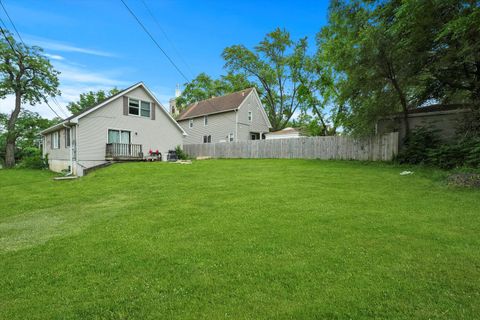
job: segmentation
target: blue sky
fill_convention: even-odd
[[[168,99],[173,96],[177,82],[182,85],[186,82],[148,37],[119,0],[85,0],[71,1],[2,0],[23,39],[28,44],[41,46],[57,70],[61,72],[60,79],[62,96],[57,99],[65,113],[68,101],[76,100],[80,93],[90,90],[107,89],[115,86],[121,89],[139,81],[144,81],[164,105],[168,106]],[[136,14],[187,77],[191,79],[203,71],[215,78],[224,73],[221,52],[225,47],[235,44],[242,44],[251,48],[263,39],[264,35],[278,27],[287,29],[294,39],[307,36],[313,50],[315,35],[326,22],[328,1],[164,1],[144,0],[157,19],[160,25],[174,46],[166,38],[149,14],[141,0],[124,0]],[[9,97],[0,101],[0,112],[7,112],[12,109],[13,98]],[[26,107],[49,118],[55,115],[45,106]],[[0,10],[0,18],[13,30],[4,12]],[[53,103],[59,114],[63,115]]]

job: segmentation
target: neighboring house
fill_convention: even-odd
[[[467,105],[459,104],[450,105],[432,105],[409,110],[408,120],[411,131],[424,127],[435,131],[442,140],[447,141],[454,139],[460,121],[471,112]],[[399,132],[399,141],[401,146],[405,138],[404,117],[403,113],[397,113],[390,116],[383,117],[376,122],[376,134],[382,134],[392,132]]]
[[[301,130],[297,128],[288,127],[281,130],[268,133],[265,135],[266,139],[267,140],[280,139],[284,139],[297,138],[305,136],[306,135],[302,134]]]
[[[41,132],[43,136],[43,154],[48,156],[49,168],[53,171],[69,170],[73,174],[81,176],[84,170],[110,161],[123,160],[141,160],[148,155],[149,150],[162,152],[164,160],[168,151],[183,143],[183,137],[185,133],[175,120],[168,113],[145,85],[140,82],[120,92],[100,103],[68,118],[60,123]]]
[[[270,131],[271,125],[257,92],[254,88],[249,88],[238,92],[197,102],[192,104],[178,116],[177,120],[180,125],[187,134],[184,140],[184,144],[191,144],[225,142],[264,139],[264,134]]]

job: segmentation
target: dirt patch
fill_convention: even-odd
[[[457,173],[449,176],[447,180],[449,185],[459,186],[466,187],[480,188],[480,174],[472,173]]]

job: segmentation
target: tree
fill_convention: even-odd
[[[120,92],[116,87],[106,91],[102,90],[94,91],[88,91],[90,92],[80,94],[79,100],[75,102],[71,102],[67,105],[67,109],[73,114],[81,113],[82,111],[102,102],[111,96]]]
[[[58,77],[59,72],[54,70],[48,59],[42,53],[42,49],[35,46],[30,47],[21,43],[17,43],[8,31],[0,28],[3,37],[0,41],[0,57],[1,61],[0,68],[0,98],[4,98],[8,95],[15,95],[15,104],[12,112],[9,117],[6,128],[5,166],[8,168],[15,165],[16,124],[20,112],[22,108],[22,103],[29,103],[31,106],[41,102],[47,102],[47,97],[53,97],[60,94]]]
[[[193,80],[186,84],[181,96],[176,99],[176,103],[177,107],[180,111],[184,109],[192,103],[207,99],[213,96],[221,96],[255,86],[255,84],[251,82],[242,74],[235,74],[229,73],[220,77],[219,79],[214,79],[205,73],[201,73]]]
[[[305,64],[307,45],[306,37],[296,42],[290,39],[290,35],[286,30],[276,29],[265,37],[252,51],[242,45],[235,45],[225,48],[222,55],[225,61],[225,66],[230,72],[243,74],[257,83],[262,92],[261,96],[265,106],[267,114],[274,130],[278,130],[284,128],[293,116],[295,112],[308,107],[299,94],[302,84],[301,79],[305,72]]]
[[[20,113],[17,119],[14,132],[16,141],[15,159],[21,158],[27,149],[38,148],[39,142],[39,135],[41,131],[59,122],[58,118],[51,119],[42,118],[38,113],[23,109]],[[7,114],[0,114],[0,150],[2,150],[1,159],[4,155],[3,152],[6,140],[8,120],[9,118]]]

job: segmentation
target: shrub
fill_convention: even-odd
[[[400,163],[417,164],[424,164],[428,162],[430,157],[429,150],[436,149],[439,145],[439,140],[436,135],[434,131],[426,128],[421,128],[412,132],[404,141],[404,146],[402,150],[398,153],[397,159]]]
[[[185,153],[181,147],[182,146],[177,146],[175,149],[175,151],[179,160],[186,160],[188,159],[188,155]]]
[[[399,154],[397,159],[400,163],[415,164],[422,164],[434,166],[445,169],[450,169],[458,167],[463,167],[480,168],[480,137],[472,135],[464,136],[458,136],[458,140],[453,143],[441,143],[434,131],[424,128],[413,131],[405,142],[404,147]]]
[[[48,155],[45,156],[45,159],[42,155],[40,150],[36,148],[28,148],[29,150],[24,149],[22,152],[24,155],[18,166],[18,167],[32,169],[47,169],[48,167]]]

